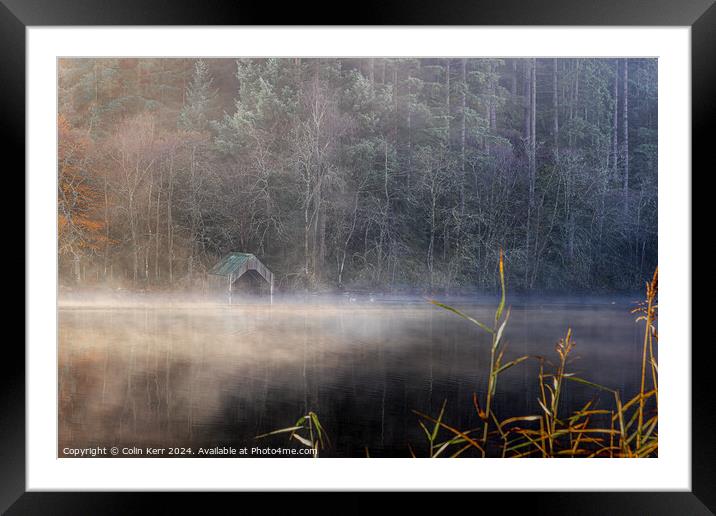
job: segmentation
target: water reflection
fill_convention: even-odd
[[[489,336],[454,315],[420,302],[404,306],[384,304],[295,304],[222,306],[208,303],[177,307],[149,303],[138,307],[62,306],[59,311],[59,443],[62,447],[115,446],[252,446],[256,435],[287,426],[309,410],[317,411],[333,442],[323,456],[364,456],[367,447],[371,456],[409,457],[408,443],[419,449],[425,438],[411,409],[435,415],[446,398],[448,422],[462,429],[480,425],[472,404],[472,392],[485,392],[489,362]],[[570,367],[581,376],[633,395],[638,389],[640,354],[639,328],[624,303],[552,304],[527,303],[514,307],[505,337],[509,343],[505,358],[528,354],[554,358],[554,344],[572,326],[579,358]],[[500,417],[538,413],[538,360],[530,360],[501,374],[493,406]],[[570,384],[562,399],[562,411],[580,407],[593,395],[585,386]],[[459,307],[488,322],[492,316],[492,307],[459,303]],[[285,435],[264,443],[286,445]]]

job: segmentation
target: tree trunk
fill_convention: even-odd
[[[552,102],[553,104],[553,125],[554,153],[555,163],[558,163],[559,159],[559,116],[558,93],[558,73],[557,75],[558,67],[558,59],[554,58],[553,61],[553,74],[552,78],[553,82]]]
[[[493,130],[494,96],[493,71],[493,64],[491,61],[487,63],[487,84],[485,89],[487,94],[487,99],[485,107],[485,113],[488,129]],[[486,135],[484,136],[483,141],[485,152],[488,156],[491,155],[491,131],[488,131]]]
[[[428,265],[430,288],[431,294],[433,288],[434,280],[433,275],[434,253],[435,232],[436,220],[436,197],[433,184],[431,191],[430,229],[430,235],[428,251]]]
[[[525,151],[525,155],[528,161],[528,169],[530,162],[531,140],[531,88],[532,84],[531,77],[531,60],[525,60],[524,65],[524,78],[523,82],[524,94],[523,100],[524,130]]]
[[[530,102],[531,106],[530,122],[531,126],[530,135],[530,179],[529,206],[530,219],[534,209],[535,201],[536,165],[536,61],[533,57],[531,67],[531,89],[530,87],[531,98]],[[537,250],[537,238],[539,234],[539,227],[533,231],[535,244],[535,253]],[[530,288],[534,279],[532,275],[532,281],[524,287]],[[535,217],[537,222],[537,226],[539,226],[539,217]],[[536,275],[537,270],[535,265],[534,275]]]
[[[389,227],[391,215],[391,210],[389,184],[388,150],[387,140],[384,140],[384,182],[383,186],[385,199],[385,206],[383,212],[383,220],[381,221],[378,269],[378,281],[382,281],[383,261],[384,251],[383,249],[384,245],[390,246],[386,244],[386,240],[390,240],[390,234]]]
[[[525,152],[527,160],[528,189],[531,194],[532,190],[531,185],[531,130],[532,126],[531,121],[531,89],[532,85],[531,76],[531,60],[525,60],[524,65],[524,114]],[[529,274],[531,211],[532,206],[531,195],[529,195],[528,197],[525,233],[525,257],[524,284],[527,285]]]
[[[531,136],[530,143],[531,146],[530,151],[531,160],[530,177],[530,202],[533,203],[534,199],[534,192],[536,176],[536,59],[532,58],[531,75],[531,98],[530,102],[531,106],[530,123],[531,123],[530,138]]]
[[[451,86],[450,79],[451,69],[450,64],[451,62],[449,58],[446,61],[446,81],[445,85],[446,89],[446,103],[445,107],[446,113],[447,146],[449,152],[451,145],[451,123],[450,119],[451,115]]]
[[[618,176],[618,127],[618,117],[619,95],[618,85],[619,79],[619,60],[615,58],[614,74],[613,97],[613,107],[612,130],[612,161],[611,165],[612,175],[615,180]]]
[[[321,212],[322,208],[322,190],[321,179],[319,178],[313,194],[314,200],[314,204],[312,220],[312,267],[314,279],[320,276],[322,264],[321,263],[321,222],[322,216]]]
[[[318,257],[316,271],[319,278],[322,276],[324,266],[326,251],[325,234],[326,236],[326,217],[322,206],[323,202],[319,207],[318,216],[318,237],[319,241],[318,246]]]
[[[309,278],[310,266],[310,248],[309,244],[310,234],[310,220],[311,196],[311,187],[310,170],[305,170],[303,199],[304,205],[303,213],[304,225],[304,274],[307,282]],[[310,165],[305,165],[303,166],[307,167]]]
[[[407,152],[406,150],[407,157],[406,178],[407,188],[409,192],[412,172],[412,97],[411,80],[412,74],[410,66],[407,75],[407,94],[406,105],[407,133],[406,137],[407,139]]]
[[[624,211],[626,216],[629,212],[629,148],[628,125],[628,59],[624,59],[623,66],[623,83],[622,108],[623,130],[623,162],[624,170],[623,183]]]
[[[196,192],[195,173],[195,157],[196,147],[192,145],[190,163],[190,197],[191,201],[190,212],[190,231],[189,254],[187,277],[189,285],[193,285],[194,269],[195,252],[197,236],[196,205],[196,200],[195,196]]]
[[[489,125],[490,130],[494,134],[497,129],[496,117],[497,109],[497,85],[499,81],[495,67],[495,63],[491,63],[490,68],[490,95],[491,97],[490,102]]]
[[[147,198],[146,227],[147,238],[144,262],[144,282],[149,284],[150,254],[151,246],[153,237],[154,237],[152,228],[151,219],[153,194],[154,182],[154,172],[152,171],[150,178]]]
[[[530,267],[531,256],[530,258],[532,222],[532,214],[534,206],[535,181],[536,175],[536,62],[534,58],[525,62],[525,136],[528,165],[528,200],[525,239],[525,287],[529,287]]]
[[[460,169],[461,173],[460,184],[460,218],[463,218],[465,207],[465,167],[466,145],[466,107],[467,85],[466,63],[466,59],[462,58],[461,61],[461,113],[460,136]]]
[[[173,182],[173,163],[174,159],[172,155],[169,161],[169,171],[167,197],[167,243],[168,265],[168,274],[170,287],[173,282],[173,231],[172,208]]]
[[[360,187],[356,192],[353,210],[351,226],[343,245],[342,254],[338,269],[338,287],[342,289],[343,283],[343,273],[345,268],[345,264],[348,252],[348,247],[356,227],[357,220],[358,206],[360,191]]]
[[[133,267],[132,271],[133,285],[136,286],[138,275],[138,267],[139,265],[137,233],[135,219],[133,198],[133,194],[130,193],[128,206],[130,225],[130,230],[132,245]]]
[[[73,261],[73,267],[76,285],[80,285],[81,281],[81,275],[80,258],[79,254],[75,253],[74,252]]]
[[[163,169],[160,162],[159,171],[159,184],[157,190],[156,209],[155,232],[156,241],[155,242],[155,252],[154,269],[155,282],[159,283],[160,277],[160,268],[159,264],[160,250],[160,212],[161,190],[163,179]]]
[[[306,199],[304,209],[304,274],[307,279],[309,275],[309,234],[310,230],[309,219],[309,215],[310,203]]]
[[[104,260],[103,269],[104,279],[107,280],[107,275],[109,256],[109,218],[108,195],[108,188],[107,173],[105,170],[104,181],[104,219],[105,237]]]

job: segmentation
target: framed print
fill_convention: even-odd
[[[461,2],[358,14],[350,26],[317,25],[303,13],[286,25],[260,7],[207,9],[179,1],[166,13],[158,3],[103,5],[4,2],[1,13],[6,93],[2,101],[15,154],[26,169],[26,341],[11,351],[24,376],[8,374],[3,432],[4,508],[13,513],[141,510],[154,495],[189,510],[183,491],[354,491],[355,508],[368,507],[376,491],[531,491],[513,500],[534,511],[535,498],[553,513],[711,514],[715,506],[709,348],[692,345],[691,171],[706,155],[705,127],[713,114],[713,55],[716,11],[711,2],[692,1],[678,7],[627,1],[622,7],[573,9],[566,3],[468,5]],[[161,491],[139,496],[92,491]]]

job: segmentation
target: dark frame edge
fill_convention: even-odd
[[[4,3],[0,3],[0,46],[3,50],[0,59],[0,81],[3,93],[0,97],[0,116],[4,142],[12,165],[5,169],[12,171],[11,179],[21,184],[11,186],[16,196],[21,192],[25,195],[25,44],[25,25]],[[0,511],[4,510],[24,493],[26,485],[25,410],[25,346],[20,344],[19,339],[11,338],[6,340],[4,365],[2,379],[3,388],[0,392],[0,493]],[[25,228],[17,223],[14,242],[22,241],[22,259],[25,263]],[[25,310],[25,296],[23,283],[21,307]]]
[[[10,350],[12,366],[4,367],[3,389],[0,393],[0,479],[0,511],[9,514],[25,514],[46,513],[71,514],[81,507],[94,513],[121,514],[151,506],[150,497],[158,497],[166,511],[175,506],[180,514],[192,508],[188,493],[136,494],[130,497],[115,493],[50,493],[26,492],[25,399],[25,349],[15,346]],[[692,492],[630,493],[512,493],[518,506],[530,507],[535,513],[535,497],[553,514],[580,506],[586,510],[581,514],[621,514],[647,510],[652,514],[716,514],[716,444],[713,439],[715,397],[708,378],[708,349],[692,347],[692,445],[699,443],[699,455],[692,455]],[[4,94],[0,101],[0,115],[4,121],[5,141],[17,157],[13,165],[25,171],[25,72],[26,46],[25,29],[28,24],[68,24],[67,15],[60,15],[58,4],[41,11],[42,16],[22,10],[16,11],[17,2],[2,0],[0,4],[0,44],[4,50],[0,63],[0,71]],[[709,1],[692,2],[690,13],[694,13],[694,4],[705,5],[695,17],[691,14],[692,43],[692,161],[706,164],[712,142],[707,131],[716,116],[716,67],[716,3]],[[375,499],[385,495],[373,493],[353,494],[353,510],[366,509],[373,505]],[[669,25],[685,25],[683,10],[679,17],[671,18]],[[201,497],[203,504],[210,498],[228,498],[228,494],[207,494]],[[426,509],[424,496],[416,494],[411,497]],[[75,9],[69,8],[69,17],[82,18]],[[555,24],[573,24],[572,15]],[[94,15],[99,24],[108,24],[95,10]],[[559,15],[558,8],[549,9],[550,16]],[[128,19],[126,12],[117,22]],[[647,19],[639,24],[652,25]],[[12,11],[7,3],[16,4]],[[594,24],[605,23],[595,18]],[[36,6],[45,2],[31,2]],[[313,495],[301,494],[305,499]],[[153,23],[146,19],[142,23]],[[86,21],[77,24],[91,24]]]
[[[698,195],[702,202],[697,203],[695,194],[699,191],[693,188],[694,169],[698,166],[704,173],[707,166],[712,166],[713,122],[716,118],[716,31],[716,2],[712,4],[691,26],[692,118],[692,227],[691,238],[692,244],[697,233],[694,229],[693,224],[702,218],[693,215],[695,206],[708,206],[708,194],[702,189]],[[714,438],[716,396],[710,380],[709,359],[710,347],[696,345],[693,337],[691,341],[692,355],[691,359],[692,367],[692,491],[699,500],[714,513],[716,513],[716,444]],[[703,310],[695,302],[692,290],[692,336],[694,320],[703,320]],[[692,276],[696,256],[692,247]],[[702,317],[693,316],[701,311]]]
[[[73,0],[1,0],[26,25],[233,25],[342,25],[542,25],[691,26],[714,0],[621,0],[593,0],[578,2],[571,0],[441,0],[439,7],[431,0],[412,0],[409,10],[401,3],[382,0],[362,0],[360,9],[354,9],[349,17],[334,17],[327,21],[320,13],[329,2],[315,2],[309,10],[302,4],[288,4],[278,9],[270,2],[237,2],[233,0],[212,0],[210,7],[206,3],[177,0],[128,0],[118,1]]]

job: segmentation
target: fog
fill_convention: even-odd
[[[572,327],[576,346],[567,369],[585,379],[619,390],[626,401],[639,392],[642,326],[630,311],[653,272],[658,259],[658,62],[651,58],[431,58],[71,58],[58,61],[57,246],[59,298],[59,447],[179,447],[252,446],[257,435],[288,427],[309,411],[317,413],[332,442],[321,456],[409,457],[409,447],[425,455],[425,437],[413,410],[436,416],[446,399],[445,422],[463,430],[481,426],[472,395],[484,400],[491,363],[490,334],[426,300],[424,292],[492,326],[500,288],[506,289],[512,312],[500,345],[508,343],[502,365],[524,355],[531,357],[502,373],[488,412],[502,419],[541,413],[537,402],[540,360],[551,373],[557,341]],[[585,406],[608,408],[591,387],[573,382],[559,393],[560,413]],[[266,445],[289,445],[287,434],[262,439]]]
[[[479,425],[472,403],[472,392],[485,392],[489,362],[489,336],[473,325],[417,296],[406,298],[365,294],[338,296],[275,296],[272,303],[266,298],[234,297],[230,306],[223,297],[119,293],[64,292],[59,301],[59,450],[67,446],[252,446],[256,435],[289,426],[310,409],[318,414],[332,441],[324,456],[365,456],[366,447],[372,456],[408,457],[408,444],[419,450],[424,438],[412,409],[435,415],[447,399],[446,421],[462,429]],[[505,360],[525,354],[555,359],[554,345],[571,326],[577,346],[570,368],[584,378],[628,392],[638,389],[640,327],[633,321],[630,298],[593,298],[515,297],[504,338],[509,343]],[[505,416],[538,412],[538,359],[531,359],[501,374],[494,409]],[[494,297],[452,298],[449,303],[488,323],[494,315]],[[566,411],[582,405],[594,395],[585,386],[569,384],[562,401]],[[272,444],[289,445],[285,435],[266,440]]]

